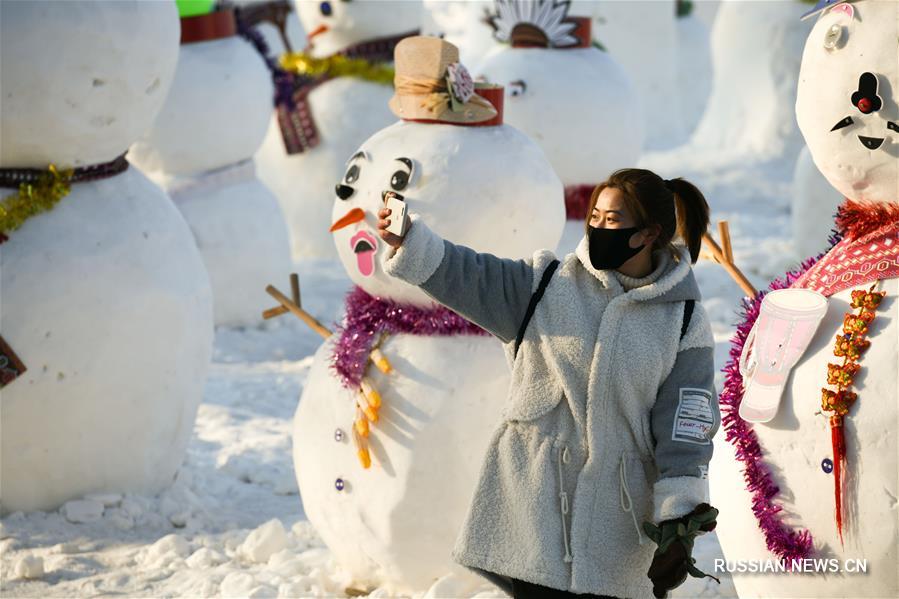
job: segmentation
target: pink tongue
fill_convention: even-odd
[[[374,271],[374,251],[364,251],[356,254],[357,260],[357,265],[360,272],[363,276],[371,276]]]

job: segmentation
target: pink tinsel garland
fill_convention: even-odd
[[[813,546],[811,534],[806,530],[794,530],[780,519],[779,513],[784,509],[775,499],[781,490],[772,478],[770,469],[764,462],[763,450],[751,425],[742,419],[738,413],[743,394],[743,379],[739,370],[739,360],[747,337],[758,316],[762,300],[767,291],[762,291],[755,298],[743,300],[743,322],[738,326],[731,343],[730,359],[723,370],[725,377],[724,386],[719,398],[722,425],[726,433],[725,439],[735,446],[736,459],[744,464],[743,472],[748,491],[752,494],[752,509],[766,540],[768,550],[787,561],[809,557]],[[768,291],[787,288],[827,253],[826,251],[816,257],[804,261],[797,270],[787,272],[784,277],[774,280],[769,286]],[[840,234],[834,233],[829,240],[832,248],[840,239]]]
[[[487,332],[445,307],[427,309],[374,297],[357,286],[348,295],[346,301],[346,316],[343,324],[337,330],[338,338],[332,354],[332,366],[345,388],[358,389],[365,372],[371,350],[381,333],[423,335],[488,335]]]

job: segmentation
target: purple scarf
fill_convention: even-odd
[[[427,309],[373,297],[357,286],[348,295],[346,301],[346,315],[343,324],[337,328],[338,338],[332,354],[332,367],[340,378],[344,387],[357,390],[367,367],[370,351],[382,333],[393,334],[405,334],[435,336],[470,335],[488,335],[488,333],[447,308],[442,307]]]

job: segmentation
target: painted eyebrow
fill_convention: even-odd
[[[407,166],[410,171],[412,171],[413,167],[413,163],[412,162],[409,158],[403,157],[399,157],[394,159],[396,160],[394,161],[398,161],[402,163]]]
[[[365,151],[361,150],[359,150],[347,161],[347,165],[355,160],[361,158],[366,160],[370,160],[369,159]]]
[[[847,116],[835,124],[830,131],[832,132],[841,129],[850,125],[854,122],[851,117]]]

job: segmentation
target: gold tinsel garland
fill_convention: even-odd
[[[46,172],[34,183],[23,183],[19,185],[18,192],[0,201],[0,235],[6,234],[17,229],[30,218],[38,214],[52,210],[58,202],[69,194],[71,187],[70,180],[73,174],[71,169],[60,171],[56,166],[51,164]]]
[[[364,59],[350,58],[339,55],[335,55],[323,58],[315,58],[303,52],[284,53],[279,59],[281,67],[289,72],[313,78],[354,77],[386,85],[391,85],[394,77],[394,71],[393,67],[380,64],[374,64]]]

